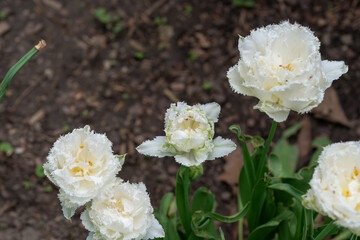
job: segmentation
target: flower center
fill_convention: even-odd
[[[78,177],[83,177],[87,175],[93,171],[89,168],[92,166],[93,166],[93,162],[90,160],[88,160],[88,154],[85,152],[86,150],[84,145],[80,145],[79,150],[77,151],[75,163],[76,161],[77,165],[78,166],[73,167],[71,171]]]
[[[293,71],[294,70],[292,66],[290,65],[292,64],[289,64],[285,66],[284,65],[280,65],[278,66],[284,69],[287,69],[289,71]]]

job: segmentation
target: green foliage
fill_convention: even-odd
[[[110,37],[112,39],[116,38],[118,34],[122,31],[123,27],[123,18],[122,14],[114,14],[110,13],[104,8],[100,7],[95,10],[94,15],[96,19],[97,20],[102,24],[103,24],[107,31],[109,31]]]
[[[234,6],[240,7],[251,8],[255,7],[255,1],[253,0],[233,0],[232,2]]]
[[[207,91],[211,89],[212,87],[212,83],[208,81],[204,81],[202,86],[205,91]]]
[[[189,53],[189,57],[188,57],[191,62],[192,62],[198,59],[198,56],[195,52],[191,51]]]
[[[127,100],[130,99],[130,94],[128,93],[123,93],[121,97],[122,97],[123,100]]]
[[[68,124],[64,124],[62,128],[62,131],[65,132],[69,132],[70,130],[70,126]]]
[[[8,156],[10,156],[12,154],[13,150],[13,148],[11,144],[7,142],[1,142],[0,145],[0,152],[2,152],[6,154]]]
[[[318,214],[303,207],[302,202],[303,196],[310,187],[309,182],[312,177],[316,163],[296,171],[296,166],[298,159],[298,153],[297,144],[289,144],[289,138],[297,133],[302,125],[298,123],[284,131],[281,137],[275,145],[271,154],[267,154],[275,132],[277,123],[273,122],[267,141],[258,136],[252,136],[244,134],[239,126],[235,125],[230,126],[229,130],[236,134],[242,149],[244,165],[239,174],[238,191],[238,212],[232,216],[223,216],[215,212],[216,208],[216,202],[215,197],[207,188],[201,187],[195,191],[191,202],[190,198],[191,183],[203,174],[203,166],[190,167],[180,166],[176,179],[175,200],[172,193],[166,194],[162,199],[160,209],[155,211],[156,217],[164,228],[166,235],[166,239],[185,240],[209,239],[222,240],[224,235],[221,229],[217,230],[213,221],[219,221],[225,223],[239,222],[239,239],[243,239],[243,217],[247,218],[248,240],[264,240],[268,239],[279,240],[320,240],[337,233],[341,229],[330,221],[326,221],[324,225],[314,228],[314,220]],[[319,138],[313,141],[311,146],[317,150],[330,143],[329,139]],[[251,152],[248,147],[249,142],[254,147]],[[268,168],[266,162],[270,163]]]
[[[51,185],[47,185],[45,188],[45,192],[48,192],[49,193],[53,191],[53,189]]]
[[[297,133],[300,128],[302,124],[298,123],[286,130],[284,132],[282,136],[275,146],[273,150],[273,155],[269,159],[270,165],[270,169],[275,177],[291,177],[294,175],[296,167],[298,162],[299,156],[299,150],[297,144],[291,144],[288,142],[288,138]]]
[[[0,21],[3,20],[5,20],[7,18],[9,14],[8,13],[4,11],[0,11]]]
[[[23,185],[26,191],[27,190],[28,190],[33,187],[32,183],[29,181],[23,181]]]
[[[168,20],[167,21],[167,17],[155,17],[154,22],[157,26],[165,25],[166,24]]]
[[[184,12],[185,16],[190,17],[191,16],[193,11],[193,7],[190,5],[186,5],[184,9]]]
[[[89,117],[90,112],[88,112],[90,111],[86,109],[81,112],[81,116],[82,118],[86,118]]]
[[[145,53],[140,51],[135,52],[135,55],[134,55],[136,59],[140,60],[144,59],[145,55]]]
[[[44,178],[45,177],[43,165],[39,164],[41,165],[37,165],[35,171],[35,175],[40,178]]]
[[[9,70],[0,84],[0,104],[6,92],[8,87],[10,84],[12,79],[21,68],[39,52],[39,50],[38,49],[34,47],[27,53],[14,65]]]
[[[158,50],[160,50],[160,51],[164,49],[165,48],[165,44],[163,42],[159,42],[157,46]]]

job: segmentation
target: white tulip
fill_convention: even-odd
[[[59,138],[55,143],[48,156],[47,161],[44,165],[44,171],[47,177],[56,185],[60,188],[59,199],[60,199],[65,217],[69,219],[75,213],[75,209],[94,198],[105,185],[114,178],[122,166],[124,160],[124,156],[114,156],[112,150],[112,144],[104,134],[97,134],[90,130],[89,126],[80,129],[76,129],[71,133]]]
[[[149,196],[146,191],[146,187],[143,183],[135,184],[125,183],[120,179],[114,179],[89,205],[88,203],[86,210],[82,213],[81,218],[82,222],[86,229],[90,231],[88,239],[105,240],[133,240],[161,238],[165,236],[164,231],[159,223],[155,218],[153,214],[153,209],[151,205]]]
[[[335,220],[338,225],[348,228],[355,234],[360,235],[360,174],[360,142],[347,142],[343,143],[338,143],[325,147],[318,160],[318,165],[315,170],[312,180],[310,182],[311,189],[303,197],[303,203],[305,207],[315,210]]]
[[[172,104],[165,114],[165,130],[166,136],[159,136],[152,140],[146,141],[136,148],[141,153],[147,155],[160,157],[169,156],[174,156],[176,161],[185,166],[195,166],[200,164],[206,160],[210,160],[227,155],[236,149],[236,144],[230,140],[219,137],[213,139],[214,135],[214,123],[218,122],[218,117],[221,107],[216,103],[211,103],[203,105],[199,104],[194,106],[190,106],[183,102],[179,102],[176,104]]]
[[[240,59],[237,65],[230,68],[227,74],[231,86],[235,92],[250,96],[254,96],[258,98],[260,102],[254,107],[266,113],[270,117],[276,121],[281,122],[286,120],[291,110],[301,113],[305,113],[317,106],[322,102],[324,96],[324,92],[332,83],[332,81],[337,79],[343,74],[347,72],[348,68],[343,61],[321,61],[321,56],[319,51],[320,43],[318,39],[311,30],[298,24],[291,24],[287,21],[277,25],[271,25],[257,29],[252,31],[250,35],[244,38],[240,37],[238,48],[240,52]]]

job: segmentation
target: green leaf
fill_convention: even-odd
[[[250,138],[250,141],[253,147],[256,148],[264,147],[265,140],[259,136],[254,136]]]
[[[244,167],[243,167],[240,172],[239,176],[238,191],[238,195],[240,198],[242,205],[244,205],[251,200],[252,189],[251,187],[248,183],[247,176],[246,178],[246,173]]]
[[[232,2],[234,6],[240,7],[253,8],[255,6],[255,2],[252,0],[233,0]]]
[[[233,133],[237,134],[238,140],[245,140],[243,136],[242,137],[242,132],[240,126],[236,125],[231,125],[229,128],[229,130]]]
[[[294,213],[294,217],[289,223],[289,228],[291,232],[294,232],[293,236],[295,236],[294,240],[301,240],[302,233],[303,229],[304,221],[305,221],[304,217],[304,213],[305,209],[299,201],[295,201],[293,206],[291,209]]]
[[[244,162],[243,168],[245,171],[245,175],[247,183],[248,184],[252,187],[254,186],[255,178],[256,177],[255,172],[253,161],[251,157],[245,140],[240,140],[241,142],[243,158],[243,162]]]
[[[212,87],[212,83],[208,81],[204,81],[203,84],[203,86],[202,86],[205,91],[207,91],[211,89]]]
[[[1,102],[12,79],[21,68],[39,52],[39,50],[38,49],[34,47],[27,53],[13,66],[9,70],[0,84],[0,102]]]
[[[282,182],[286,184],[288,184],[299,190],[302,194],[305,194],[310,187],[309,182],[310,181],[295,179],[297,178],[282,178]]]
[[[215,197],[211,192],[211,191],[204,187],[200,187],[194,194],[191,206],[191,209],[192,215],[195,211],[200,210],[201,210],[206,213],[209,212],[211,212],[215,210]]]
[[[276,190],[284,191],[288,193],[299,201],[301,202],[302,200],[301,196],[304,195],[302,194],[304,193],[299,190],[288,184],[284,183],[278,183],[268,186],[268,188]]]
[[[160,207],[160,213],[162,216],[166,216],[168,215],[168,211],[170,207],[171,203],[173,199],[174,194],[172,193],[168,193],[164,195],[161,200]]]
[[[354,234],[353,233],[350,239],[351,240],[357,240],[358,238],[358,236]]]
[[[206,215],[202,210],[198,210],[193,213],[192,218],[191,225],[193,232],[194,236],[209,239],[218,239],[218,238],[213,220]],[[191,239],[195,239],[193,236]]]
[[[225,240],[225,237],[223,232],[220,226],[219,230],[220,234],[220,240]]]
[[[265,190],[267,191],[266,197],[263,205],[263,209],[261,213],[260,220],[260,224],[264,223],[276,216],[276,212],[277,208],[275,202],[275,196],[273,191],[269,189]]]
[[[137,51],[135,54],[135,58],[139,60],[141,60],[145,57],[145,53],[140,51]]]
[[[287,210],[282,212],[277,216],[275,217],[271,220],[264,224],[259,226],[249,234],[248,239],[249,240],[258,240],[267,239],[268,235],[278,227],[281,222],[288,219],[293,213],[290,211]]]
[[[318,227],[322,229],[321,230],[316,236],[314,239],[315,240],[322,240],[328,236],[335,234],[338,232],[339,228],[338,226],[334,224],[334,221],[332,221],[326,225],[325,225],[321,227]]]
[[[13,150],[12,145],[10,143],[6,142],[1,142],[0,145],[0,152],[4,152],[7,156],[10,156],[12,154]]]
[[[279,177],[289,177],[293,176],[298,162],[299,154],[299,150],[297,145],[290,145],[287,141],[286,139],[280,139],[275,146],[273,150],[273,155],[274,153],[277,157],[277,162],[278,160],[277,167],[279,169],[271,169],[271,170],[274,174],[274,176]],[[273,161],[270,165],[270,166],[275,165]],[[273,160],[275,159],[270,159]]]
[[[214,220],[216,220],[225,223],[232,223],[237,221],[244,217],[248,212],[250,208],[250,203],[247,203],[240,212],[237,213],[231,216],[225,216],[215,213],[208,213],[205,215]]]
[[[247,215],[247,217],[248,227],[250,232],[254,230],[258,225],[260,221],[260,219],[261,213],[263,209],[263,205],[265,201],[267,193],[266,188],[268,183],[261,179],[258,182],[255,186],[252,192],[251,200],[250,201],[251,203],[249,211]]]
[[[327,138],[320,137],[315,139],[311,142],[311,147],[316,148],[321,148],[326,146],[332,143],[332,141],[331,140]]]
[[[269,159],[270,163],[270,169],[275,177],[293,177],[298,162],[299,154],[299,150],[297,144],[290,145],[287,140],[287,139],[298,132],[302,124],[298,123],[284,131],[281,138],[276,144],[273,150],[273,154],[275,154],[278,158],[273,157]]]
[[[292,136],[296,134],[300,129],[301,127],[301,123],[295,123],[294,125],[284,131],[281,138],[287,139]]]
[[[308,235],[309,235],[310,239],[313,239],[313,228],[314,230],[313,223],[314,225],[313,218],[313,212],[314,211],[303,208],[304,220],[303,229],[302,240],[306,240]]]
[[[40,178],[44,178],[45,177],[43,165],[37,165],[36,169],[35,170],[35,175]]]

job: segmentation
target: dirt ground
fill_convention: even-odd
[[[227,127],[239,123],[245,133],[266,137],[271,121],[265,114],[253,109],[256,99],[233,93],[226,78],[227,69],[236,63],[239,57],[237,47],[238,35],[247,36],[251,29],[288,19],[310,27],[322,42],[321,49],[324,60],[344,60],[349,66],[349,72],[334,83],[326,103],[321,108],[306,115],[291,114],[286,122],[280,124],[275,139],[279,138],[281,131],[299,121],[304,123],[302,133],[293,141],[299,141],[301,156],[299,166],[309,160],[312,150],[309,146],[311,139],[321,136],[330,138],[334,142],[359,139],[360,133],[360,2],[356,0],[317,1],[301,0],[256,1],[255,6],[248,8],[236,6],[231,0],[184,1],[168,0],[122,0],[116,1],[84,0],[80,1],[64,0],[0,0],[0,76],[4,76],[8,69],[25,53],[43,37],[49,45],[14,78],[7,95],[0,105],[0,142],[8,142],[14,147],[10,156],[0,152],[0,240],[85,239],[88,233],[81,224],[78,212],[70,223],[62,215],[56,188],[45,178],[39,178],[35,173],[36,166],[45,162],[49,150],[56,139],[70,130],[89,124],[96,132],[105,133],[114,144],[113,149],[118,154],[128,153],[124,167],[119,176],[131,182],[143,181],[147,186],[154,207],[158,207],[162,194],[174,190],[175,175],[179,165],[171,158],[146,158],[136,152],[135,147],[145,140],[163,135],[163,116],[170,103],[180,100],[190,104],[216,102],[222,105],[220,120],[216,127],[216,134],[236,140]],[[220,214],[233,214],[236,210],[236,198],[231,184],[218,179],[227,164],[240,156],[238,151],[224,159],[204,163],[205,175],[195,182],[193,188],[203,185],[215,193]],[[100,6],[119,18],[107,27],[93,15]],[[236,231],[235,224],[223,226],[227,239],[234,239]],[[117,23],[123,27],[120,32],[114,27]]]

